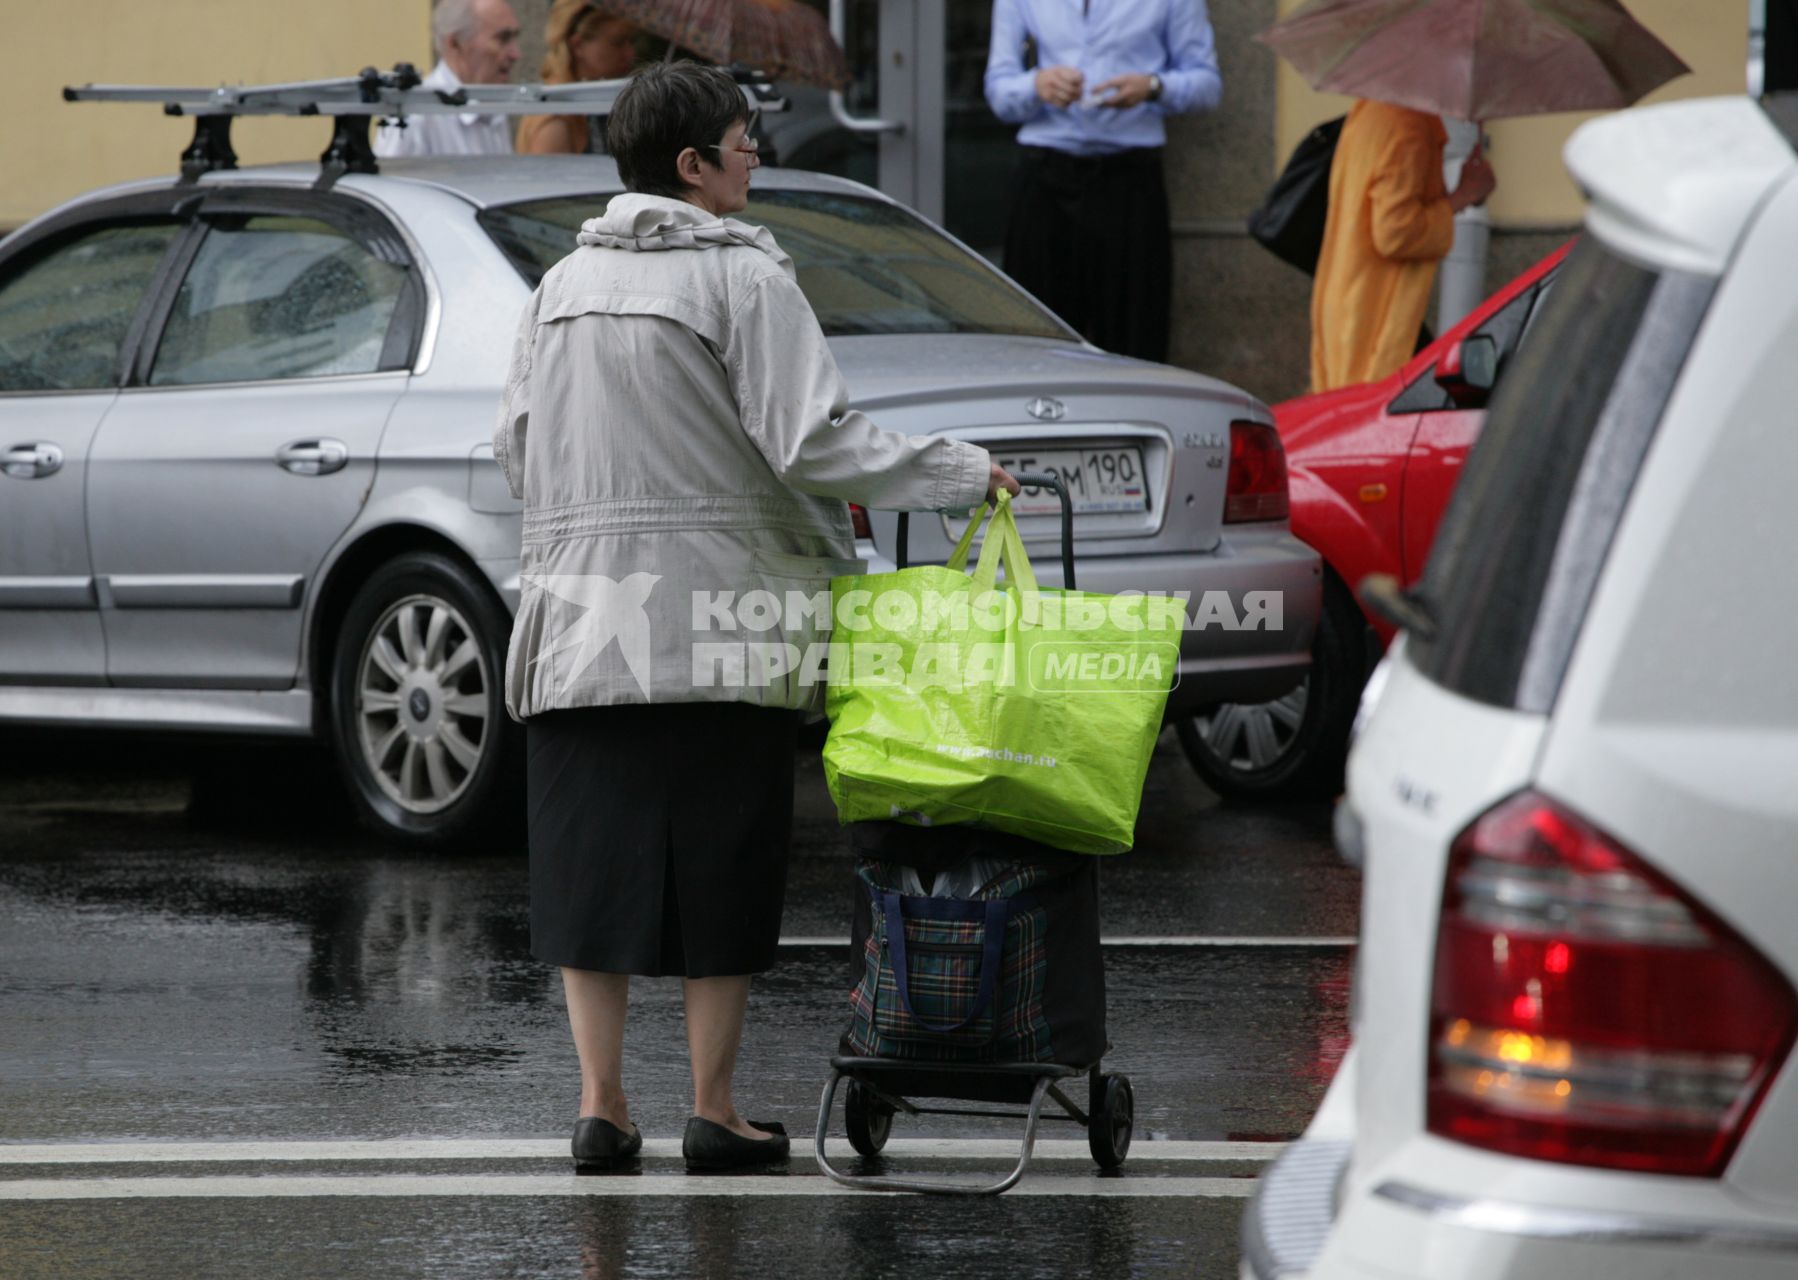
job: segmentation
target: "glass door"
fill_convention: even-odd
[[[841,96],[789,85],[794,110],[771,124],[782,165],[843,175],[876,187],[938,222],[996,263],[1000,258],[1017,159],[1013,127],[1001,124],[986,105],[983,84],[990,30],[991,0],[807,0],[828,14],[856,78]]]

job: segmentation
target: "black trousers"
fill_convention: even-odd
[[[1168,205],[1160,149],[1139,149],[1104,156],[1080,157],[1044,148],[1024,147],[1004,253],[1004,270],[1070,325],[1101,349],[1160,362],[1167,361],[1172,270]]]

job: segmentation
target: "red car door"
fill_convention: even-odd
[[[1450,408],[1421,413],[1405,468],[1401,512],[1402,578],[1408,587],[1419,578],[1433,543],[1434,536],[1465,459],[1487,416],[1484,407],[1472,409]]]
[[[1415,582],[1422,572],[1440,522],[1469,451],[1485,423],[1486,407],[1459,407],[1435,381],[1441,351],[1394,402],[1387,412],[1395,413],[1406,407],[1417,410],[1417,425],[1405,463],[1401,499],[1402,578],[1407,585]],[[1499,380],[1521,341],[1537,305],[1553,281],[1552,273],[1520,290],[1460,340],[1477,336],[1491,337],[1497,347]]]

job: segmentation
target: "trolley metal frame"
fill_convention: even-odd
[[[1127,1077],[1102,1072],[1099,1064],[1081,1067],[1050,1063],[914,1063],[882,1058],[833,1056],[831,1075],[824,1088],[814,1133],[814,1156],[821,1171],[838,1184],[855,1189],[912,1192],[950,1196],[996,1196],[1015,1187],[1027,1171],[1041,1121],[1072,1122],[1086,1129],[1096,1162],[1107,1172],[1120,1168],[1127,1154],[1133,1127],[1133,1095]],[[838,1087],[847,1078],[852,1092],[844,1104],[853,1146],[871,1159],[885,1143],[893,1114],[1021,1119],[1025,1122],[1018,1161],[999,1181],[982,1184],[845,1171],[831,1164],[826,1151],[826,1137]],[[1028,1104],[1024,1112],[917,1105],[908,1095],[944,1100]],[[1089,1109],[1082,1109],[1062,1087],[1080,1076],[1089,1078]],[[860,1121],[849,1113],[852,1107],[864,1111]],[[1051,1099],[1062,1111],[1044,1111]]]
[[[856,1189],[915,1192],[949,1196],[996,1196],[1016,1186],[1028,1168],[1041,1121],[1075,1122],[1088,1130],[1089,1146],[1102,1169],[1115,1170],[1123,1164],[1133,1130],[1133,1092],[1127,1076],[1103,1073],[1099,1063],[1080,1066],[1050,1063],[941,1063],[839,1055],[831,1058],[832,1073],[823,1090],[814,1135],[814,1153],[819,1167],[833,1182]],[[849,1080],[844,1116],[852,1145],[866,1157],[874,1157],[885,1143],[893,1115],[943,1115],[1024,1120],[1018,1163],[998,1181],[986,1185],[879,1174],[853,1174],[831,1165],[826,1152],[826,1137],[839,1084]],[[1075,591],[1071,495],[1060,478],[1052,473],[1016,473],[1021,486],[1054,490],[1061,503],[1061,555],[1064,588]],[[908,1095],[937,1099],[1027,1106],[1022,1112],[917,1105]],[[908,563],[909,513],[899,512],[894,559],[899,569]],[[1089,1109],[1082,1110],[1062,1087],[1083,1074],[1089,1081]],[[1050,1099],[1059,1105],[1061,1112],[1044,1111]]]

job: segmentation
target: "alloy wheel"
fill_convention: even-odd
[[[1304,720],[1311,682],[1309,677],[1279,699],[1257,704],[1220,704],[1209,713],[1193,717],[1200,737],[1219,765],[1231,770],[1258,771],[1276,764],[1292,749]]]
[[[389,797],[413,814],[435,814],[455,802],[468,787],[489,744],[488,719],[492,675],[475,631],[459,609],[440,597],[418,594],[398,599],[385,610],[368,633],[357,665],[355,718],[360,746],[369,772]]]

